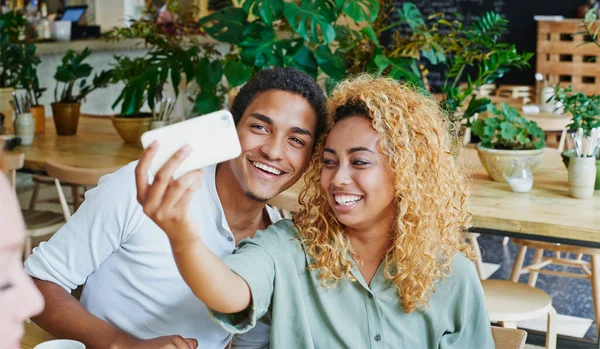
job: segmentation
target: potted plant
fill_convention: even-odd
[[[42,62],[36,54],[36,45],[22,45],[23,52],[18,75],[19,87],[24,89],[32,102],[32,106],[30,111],[35,121],[35,133],[38,134],[44,133],[45,127],[45,110],[44,105],[40,104],[39,100],[46,88],[40,87],[39,80],[37,74],[37,66]]]
[[[554,100],[560,104],[566,113],[570,113],[572,117],[572,121],[568,126],[570,132],[576,132],[578,128],[582,128],[585,136],[589,136],[592,129],[600,126],[600,95],[594,95],[588,96],[581,92],[574,92],[571,85],[567,89],[554,85],[555,92],[551,100]],[[575,156],[575,151],[572,149],[561,152],[564,165],[568,167],[569,159]],[[597,155],[596,162],[597,174],[595,184],[595,190],[600,190],[600,155]]]
[[[487,12],[478,20],[466,26],[460,17],[451,21],[446,19],[444,14],[436,14],[429,19],[433,24],[427,24],[416,6],[412,3],[405,3],[399,12],[400,20],[408,24],[412,32],[412,37],[394,36],[394,45],[407,54],[418,59],[425,58],[432,66],[443,64],[447,67],[442,88],[443,98],[441,104],[448,114],[457,138],[462,138],[465,128],[470,126],[473,115],[485,111],[491,99],[477,97],[477,91],[482,85],[491,83],[500,78],[512,68],[523,68],[528,66],[533,53],[519,53],[514,45],[500,42],[500,38],[506,31],[508,22],[497,13]],[[465,80],[467,84],[459,84]]]
[[[487,172],[494,181],[505,182],[504,176],[507,166],[511,166],[514,159],[527,158],[532,170],[539,165],[543,156],[545,145],[545,135],[541,128],[533,121],[529,121],[522,116],[517,109],[503,102],[500,109],[494,104],[488,104],[487,110],[493,117],[481,118],[473,122],[471,129],[473,133],[481,138],[481,142],[477,146],[478,155]]]
[[[87,79],[91,74],[93,69],[91,65],[84,63],[85,59],[91,55],[91,49],[85,48],[82,52],[77,52],[69,49],[63,57],[60,65],[58,66],[54,77],[57,82],[54,92],[55,102],[51,104],[57,134],[66,136],[76,134],[80,113],[81,101],[91,92],[98,88],[104,87],[109,83],[111,76],[111,71],[104,71],[94,76],[90,84]]]
[[[182,81],[182,74],[188,82],[194,79],[201,52],[206,55],[217,52],[211,47],[206,47],[199,44],[195,37],[187,35],[195,33],[186,14],[177,12],[181,20],[175,23],[163,24],[158,24],[153,20],[143,19],[131,22],[130,28],[115,28],[104,35],[107,40],[115,40],[135,38],[142,38],[149,52],[144,56],[132,59],[127,57],[115,56],[115,63],[111,72],[111,83],[124,83],[124,88],[111,107],[116,108],[120,105],[120,112],[112,118],[113,124],[120,135],[126,143],[132,143],[140,145],[140,135],[148,129],[157,105],[165,104],[163,97],[167,83],[172,83],[176,99],[179,94],[179,86]],[[176,2],[169,2],[170,9],[176,12]],[[147,15],[153,17],[150,6]],[[149,111],[142,111],[147,104]]]
[[[4,129],[9,133],[13,132],[13,109],[10,103],[12,99],[12,93],[18,85],[18,73],[22,56],[22,52],[21,45],[30,46],[34,44],[21,44],[17,42],[19,31],[23,29],[26,24],[25,20],[20,13],[10,11],[0,15],[0,108],[0,112],[4,117]]]

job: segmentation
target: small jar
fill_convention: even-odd
[[[30,145],[33,143],[35,132],[35,125],[33,117],[31,113],[23,113],[18,115],[17,116],[15,122],[15,134],[21,138],[21,145],[25,146]]]

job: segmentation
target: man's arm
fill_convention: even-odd
[[[112,348],[125,347],[118,344],[125,343],[136,339],[113,326],[89,313],[73,296],[61,287],[51,282],[34,279],[36,285],[44,297],[46,306],[43,312],[36,317],[32,318],[34,322],[56,337],[61,338],[69,338],[83,342],[87,347],[94,348]]]
[[[248,284],[238,275],[231,271],[223,261],[208,249],[201,239],[198,226],[190,215],[188,207],[193,194],[201,185],[202,171],[191,171],[174,181],[172,176],[175,170],[191,152],[191,148],[187,146],[181,149],[170,158],[157,173],[152,184],[148,184],[148,169],[159,146],[155,142],[142,154],[136,170],[137,197],[146,215],[152,219],[168,236],[178,268],[184,280],[190,287],[196,296],[206,304],[210,309],[223,313],[236,313],[247,309],[251,302],[251,293]]]
[[[56,337],[74,339],[84,342],[89,348],[134,347],[139,340],[126,334],[116,327],[91,314],[70,294],[70,290],[84,283],[89,276],[101,267],[102,263],[119,248],[140,225],[143,214],[135,199],[135,191],[131,184],[134,179],[132,166],[112,175],[102,178],[97,188],[85,194],[86,199],[78,210],[64,226],[47,242],[42,243],[25,262],[26,272],[36,279],[36,283],[45,298],[46,308],[34,321]],[[172,348],[192,348],[184,340],[172,339],[181,345]],[[152,348],[169,347],[156,343],[151,343],[141,347]],[[108,204],[117,200],[118,205]],[[124,182],[129,179],[129,184]]]

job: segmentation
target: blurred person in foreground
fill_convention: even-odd
[[[44,306],[43,298],[29,276],[24,272],[22,258],[24,249],[25,227],[18,202],[15,194],[8,180],[4,174],[2,163],[2,151],[0,148],[0,349],[20,349],[20,340],[24,333],[24,323],[28,318],[41,312]]]

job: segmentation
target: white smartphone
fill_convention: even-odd
[[[173,177],[177,178],[189,171],[198,169],[235,158],[241,154],[241,147],[232,115],[229,111],[223,110],[200,116],[165,127],[145,132],[141,137],[141,143],[145,149],[156,140],[159,144],[159,149],[154,158],[149,170],[151,176],[155,176],[156,173],[174,153],[182,147],[188,144],[192,146],[192,152],[175,171]]]

